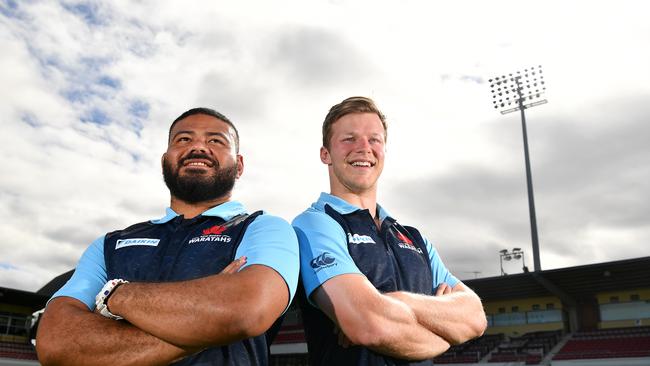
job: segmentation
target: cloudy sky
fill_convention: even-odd
[[[290,220],[328,188],[326,168],[319,162],[320,126],[329,107],[352,94],[373,97],[389,119],[388,158],[380,186],[380,203],[403,223],[419,227],[435,244],[449,268],[463,279],[500,275],[498,250],[523,247],[527,266],[533,266],[520,118],[518,112],[504,115],[493,109],[488,78],[542,64],[548,103],[526,111],[543,270],[650,255],[650,24],[642,1],[461,2],[344,0],[318,1],[32,1],[0,0],[0,286],[33,291],[73,266],[89,242],[104,233],[162,215],[169,198],[159,170],[169,124],[177,115],[194,106],[210,106],[230,117],[240,129],[246,171],[236,187],[236,196],[251,210],[262,208]],[[521,272],[521,261],[505,263],[507,273]]]

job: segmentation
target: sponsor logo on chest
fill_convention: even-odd
[[[367,235],[363,235],[347,233],[348,238],[348,242],[351,244],[376,244],[376,243],[371,237]]]
[[[222,234],[226,229],[224,226],[216,225],[209,228],[202,230],[202,235],[192,238],[188,242],[188,244],[196,244],[208,242],[228,243],[233,239],[228,235]]]
[[[115,250],[120,249],[125,247],[136,246],[155,246],[159,245],[160,239],[148,238],[131,238],[129,239],[119,239],[116,241]]]

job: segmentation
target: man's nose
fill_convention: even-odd
[[[359,151],[369,151],[371,150],[371,146],[368,139],[366,138],[359,138],[358,140],[357,138],[356,150]]]
[[[207,146],[205,142],[201,140],[196,139],[194,140],[193,140],[191,145],[190,147],[191,151],[203,152],[207,152],[208,150]]]

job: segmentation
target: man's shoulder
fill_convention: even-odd
[[[133,224],[125,228],[111,231],[106,234],[106,236],[109,236],[123,234],[129,234],[136,233],[143,230],[153,227],[155,225],[150,221],[145,221],[134,224]]]
[[[256,225],[270,226],[284,228],[284,227],[289,228],[292,226],[282,217],[270,214],[262,210],[258,216],[257,214],[252,223]]]
[[[311,206],[298,215],[293,219],[292,224],[295,227],[309,226],[310,225],[317,224],[324,221],[326,222],[333,221],[333,220],[328,214],[323,211]]]

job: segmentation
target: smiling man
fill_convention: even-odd
[[[444,265],[431,243],[415,228],[401,225],[377,203],[377,183],[383,169],[387,131],[386,120],[373,101],[363,97],[351,97],[332,107],[326,117],[322,127],[323,145],[320,150],[321,161],[328,166],[330,193],[322,193],[317,201],[293,221],[300,245],[301,273],[305,300],[301,303],[311,365],[432,365],[432,358],[443,352],[452,344],[457,344],[481,335],[486,328],[486,320],[479,297],[453,276]]]
[[[243,158],[239,153],[239,134],[230,120],[216,111],[205,108],[196,108],[183,113],[170,126],[167,151],[162,156],[163,175],[171,195],[171,204],[163,218],[144,222],[101,236],[85,251],[70,281],[54,295],[48,304],[37,333],[37,353],[42,365],[268,365],[269,345],[265,333],[289,305],[295,292],[299,268],[298,245],[294,231],[286,221],[259,211],[248,215],[241,203],[231,200],[233,186],[244,170]]]

